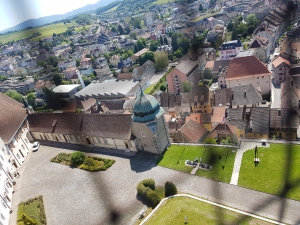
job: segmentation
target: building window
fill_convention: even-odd
[[[259,77],[256,78],[259,79]]]
[[[140,131],[141,137],[146,138],[145,133],[146,132]]]

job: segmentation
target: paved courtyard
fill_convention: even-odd
[[[136,186],[141,179],[151,178],[155,179],[157,185],[163,186],[166,181],[171,181],[175,183],[179,191],[201,197],[263,216],[293,224],[300,223],[300,214],[298,213],[300,206],[300,202],[286,199],[258,192],[232,185],[218,182],[184,173],[160,167],[155,165],[156,156],[139,153],[132,157],[118,157],[110,155],[98,155],[103,157],[115,159],[116,163],[106,171],[96,172],[92,173],[78,169],[72,169],[66,166],[50,162],[50,159],[55,156],[60,152],[73,152],[68,150],[45,146],[41,146],[38,152],[30,153],[20,171],[21,177],[18,178],[13,199],[13,210],[11,224],[16,225],[17,204],[20,202],[39,195],[43,195],[48,225],[74,225],[87,224],[91,225],[108,224],[132,224],[133,220],[141,209],[146,207],[136,198]],[[236,224],[241,223],[238,220]]]

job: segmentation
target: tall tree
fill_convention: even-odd
[[[156,51],[160,44],[158,41],[151,40],[150,43],[150,45],[149,50],[155,52]]]
[[[164,44],[167,45],[168,45],[168,41],[165,35],[164,38]]]
[[[36,95],[33,93],[29,93],[28,95],[27,93],[26,99],[29,105],[33,107],[35,110],[36,104]]]
[[[45,100],[47,104],[47,108],[50,109],[56,109],[60,107],[60,100],[58,96],[51,90],[46,87],[43,87],[43,91]]]
[[[118,29],[120,35],[123,35],[124,33],[123,27],[119,24]]]
[[[162,34],[160,37],[160,44],[163,45],[164,44],[163,41]]]
[[[139,58],[139,64],[142,65],[148,60],[152,61],[152,62],[156,61],[154,59],[154,53],[151,51],[147,51],[143,56]]]
[[[192,88],[192,83],[189,81],[184,81],[183,83],[182,81],[183,92],[191,92]]]
[[[53,56],[49,56],[48,61],[53,67],[56,67],[58,63],[58,58],[56,56],[52,55]]]
[[[130,27],[128,25],[125,30],[125,32],[127,35],[130,34]]]
[[[56,72],[52,74],[52,79],[56,86],[58,86],[62,84],[62,75],[57,72]]]
[[[188,38],[184,36],[183,36],[179,38],[178,44],[179,48],[182,48],[183,52],[182,50],[183,54],[186,54],[188,51],[190,47],[190,42]]]
[[[161,71],[167,67],[168,65],[168,56],[165,52],[161,51],[159,52],[155,52],[154,54],[154,58],[155,62],[154,65],[156,69],[156,70]]]

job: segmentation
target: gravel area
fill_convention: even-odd
[[[155,165],[156,156],[144,153],[138,153],[134,157],[105,155],[96,154],[99,156],[115,159],[116,163],[106,171],[96,172],[93,173],[78,169],[72,169],[66,166],[50,162],[50,159],[61,152],[72,152],[72,150],[67,150],[46,146],[41,146],[38,152],[30,153],[20,171],[21,176],[17,181],[13,198],[13,211],[10,224],[15,225],[16,223],[17,206],[20,201],[24,201],[38,195],[43,195],[48,225],[74,225],[87,224],[91,225],[108,224],[131,224],[133,219],[144,206],[136,197],[136,186],[141,179],[151,178],[155,179],[156,185],[163,186],[166,181],[171,181],[175,183],[180,191],[215,201],[242,210],[288,223],[295,224],[300,222],[300,215],[298,211],[300,207],[300,202],[281,198],[232,185],[218,182],[184,173],[160,167]],[[241,224],[238,220],[236,224]]]

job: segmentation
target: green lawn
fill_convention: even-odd
[[[241,167],[239,177],[238,185],[252,189],[272,194],[293,199],[300,200],[300,172],[299,168],[300,162],[300,145],[295,145],[271,144],[269,148],[258,148],[258,154],[260,161],[259,165],[255,168],[254,163],[254,150],[249,150],[244,153]]]
[[[150,94],[148,93],[154,88],[155,84],[150,85],[149,87],[144,90],[145,95],[146,94]]]
[[[148,225],[155,225],[159,224],[170,225],[181,225],[186,223],[184,218],[187,217],[188,223],[185,224],[204,224],[206,225],[215,224],[236,224],[243,225],[250,224],[265,225],[270,223],[263,221],[258,219],[243,215],[229,210],[187,197],[177,197],[166,200],[163,204],[153,215],[145,224]]]
[[[160,157],[158,161],[158,165],[161,166],[181,171],[189,173],[191,172],[193,168],[185,165],[185,160],[191,160],[203,158],[203,163],[208,164],[213,166],[213,168],[209,170],[198,169],[196,175],[207,178],[220,181],[229,183],[231,178],[234,162],[235,157],[236,153],[232,152],[233,148],[218,147],[206,146],[183,146],[171,145],[169,149]]]
[[[34,33],[39,32],[43,34],[41,35],[31,39],[31,41],[36,41],[42,38],[48,37],[55,33],[57,34],[62,33],[66,31],[68,27],[77,25],[76,24],[76,22],[71,22],[73,23],[68,23],[66,24],[62,23],[52,24],[35,28],[30,29],[7,34],[0,36],[0,42],[6,43],[14,40],[16,41],[20,39],[26,38],[33,34]],[[84,28],[80,27],[79,27],[74,29],[78,32],[82,30]],[[90,28],[90,25],[87,25],[86,28]]]
[[[18,225],[22,225],[24,224],[22,220],[22,214],[24,213],[29,217],[34,220],[37,224],[38,225],[46,225],[46,217],[44,209],[43,200],[42,196],[40,196],[33,199],[30,199],[25,202],[20,203],[18,207],[18,216],[17,214]]]

